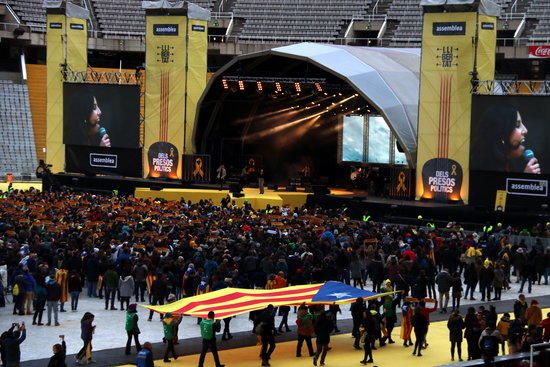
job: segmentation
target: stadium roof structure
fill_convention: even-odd
[[[253,63],[255,58],[263,58],[267,56],[277,56],[294,60],[304,61],[312,64],[333,75],[349,85],[369,103],[374,106],[385,119],[397,138],[405,153],[410,166],[415,168],[417,145],[417,126],[418,114],[420,62],[420,48],[384,48],[348,46],[311,43],[300,43],[287,46],[274,48],[264,51],[243,55],[235,58],[219,70],[210,80],[199,102],[199,106],[208,98],[209,90],[214,84],[219,82],[224,73],[237,63]]]

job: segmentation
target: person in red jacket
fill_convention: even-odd
[[[547,318],[543,320],[542,321],[540,325],[544,332],[543,334],[543,338],[544,342],[549,342],[550,340],[550,312],[546,314]]]
[[[427,321],[428,328],[425,335],[424,340],[424,349],[428,347],[427,338],[427,333],[429,330],[430,318],[430,314],[436,311],[437,309],[438,304],[437,300],[429,298],[425,298],[424,300],[419,303],[420,311]],[[433,303],[433,307],[430,308],[426,307],[426,303]]]

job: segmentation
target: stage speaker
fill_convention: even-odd
[[[229,190],[233,196],[234,197],[241,198],[239,197],[244,197],[244,194],[241,192],[243,187],[240,182],[236,181],[230,181],[228,182],[229,186]]]
[[[163,187],[161,186],[151,186],[151,190],[154,191],[162,191],[163,189]]]
[[[312,185],[312,190],[315,196],[316,195],[320,195],[318,196],[330,194],[330,190],[328,189],[326,185],[320,184],[315,184],[317,185]]]

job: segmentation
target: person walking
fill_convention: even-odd
[[[447,323],[447,327],[449,330],[449,336],[451,344],[451,361],[454,361],[455,351],[455,346],[457,351],[459,361],[463,361],[462,356],[462,351],[461,347],[463,339],[463,329],[465,328],[465,324],[463,318],[460,314],[458,310],[452,311],[452,313]]]
[[[71,311],[77,311],[78,305],[79,296],[82,291],[82,283],[80,275],[76,271],[72,270],[69,274],[68,283],[68,290],[70,295],[71,301]]]
[[[414,346],[413,355],[417,355],[419,357],[423,356],[421,352],[423,347],[425,338],[428,330],[428,320],[426,316],[422,312],[421,307],[417,307],[414,311],[414,314],[412,320],[412,324],[415,335],[415,344]]]
[[[373,363],[372,346],[375,341],[375,337],[377,330],[376,320],[373,316],[369,310],[365,310],[364,320],[364,326],[360,327],[360,330],[363,330],[363,334],[361,338],[364,345],[364,357],[362,361],[359,362],[364,365],[368,363]]]
[[[259,194],[264,194],[265,175],[264,172],[263,168],[259,170],[258,177]]]
[[[414,308],[412,303],[416,299],[408,297],[404,300],[402,308],[401,338],[403,341],[403,346],[408,347],[413,345],[411,338],[412,326],[411,321],[412,323],[413,310]]]
[[[154,359],[152,349],[152,344],[149,342],[144,342],[143,347],[139,352],[137,356],[137,360],[136,365],[138,367],[154,367]]]
[[[325,311],[321,310],[316,319],[314,325],[314,329],[316,336],[316,353],[313,359],[313,365],[317,367],[317,362],[319,362],[320,366],[324,366],[327,354],[329,349],[330,339],[330,335],[334,328],[332,321],[328,318]]]
[[[162,318],[164,335],[164,340],[167,344],[167,346],[164,355],[163,362],[167,363],[171,362],[168,357],[171,352],[172,355],[175,361],[178,357],[175,351],[174,346],[175,324],[176,320],[173,318],[171,313],[165,313],[163,320]]]
[[[46,325],[49,326],[51,325],[52,312],[53,312],[54,318],[55,326],[59,326],[58,317],[58,305],[61,295],[61,289],[59,285],[53,276],[52,276],[47,279],[46,284],[47,298],[46,296],[47,308],[47,313],[48,321]]]
[[[164,305],[164,302],[168,294],[168,290],[164,275],[159,273],[156,278],[152,283],[150,288],[151,302],[150,302],[153,306],[158,304],[160,305]],[[152,316],[153,318],[154,311],[150,310],[148,321],[152,321]],[[163,319],[163,315],[159,313],[161,321]]]
[[[119,286],[120,304],[120,308],[123,312],[125,302],[127,309],[129,306],[129,302],[131,298],[134,293],[135,284],[134,279],[132,275],[128,274],[129,275],[119,277]]]
[[[538,327],[542,321],[542,312],[541,308],[538,307],[538,301],[536,300],[532,300],[531,303],[530,307],[526,310],[525,314],[525,318],[527,326],[530,327]]]
[[[463,289],[460,275],[457,271],[453,274],[452,281],[452,311],[459,310],[462,294]]]
[[[48,367],[66,367],[66,361],[65,363],[66,355],[66,344],[64,339],[64,335],[59,336],[61,340],[61,344],[57,343],[58,344],[53,345],[52,349],[54,354],[53,355],[50,359],[48,365]]]
[[[86,358],[86,362],[89,363],[93,362],[92,355],[92,340],[96,325],[92,325],[95,317],[92,313],[86,312],[83,316],[81,320],[81,338],[83,342],[83,346],[75,356],[77,366],[81,364],[83,359]]]
[[[359,345],[361,334],[360,336],[359,328],[363,322],[364,313],[366,309],[365,304],[363,298],[358,297],[354,303],[350,306],[350,310],[352,317],[353,326],[352,327],[352,335],[354,338],[354,349],[362,349]]]
[[[442,271],[437,274],[435,281],[438,287],[440,309],[440,313],[447,313],[447,308],[449,300],[449,293],[451,289],[453,283],[453,279],[446,268],[443,268]]]
[[[138,322],[139,318],[137,312],[137,306],[135,303],[128,305],[126,315],[125,328],[127,335],[127,340],[125,352],[126,356],[131,354],[131,346],[132,338],[134,339],[136,350],[139,353],[141,349],[139,338],[140,331],[138,326]]]
[[[513,307],[515,320],[516,319],[520,319],[524,321],[525,321],[525,314],[528,308],[525,296],[524,294],[520,294],[515,302]]]
[[[220,322],[215,320],[215,314],[213,311],[209,311],[207,316],[208,318],[202,320],[200,324],[200,328],[202,340],[202,348],[201,353],[199,359],[198,367],[203,367],[205,358],[209,348],[212,353],[215,363],[216,367],[224,367],[225,365],[221,364],[219,358],[216,342],[216,332],[219,332],[221,330],[221,326]]]
[[[147,285],[146,278],[147,280],[148,267],[144,264],[141,258],[133,268],[133,273],[135,285],[135,302],[145,302],[144,296]]]
[[[479,337],[481,333],[481,328],[480,323],[475,311],[475,307],[469,307],[466,315],[464,320],[465,324],[465,337],[467,342],[468,354],[468,360],[479,359],[481,355],[478,344]]]
[[[116,294],[118,287],[119,277],[116,271],[114,271],[113,267],[109,266],[103,277],[103,281],[105,288],[105,310],[109,310],[109,301],[110,303],[110,310],[118,310],[114,307],[114,303],[116,298]]]
[[[42,326],[43,324],[42,322],[43,312],[45,308],[47,299],[47,291],[45,287],[45,283],[43,278],[38,280],[36,285],[34,294],[35,300],[35,310],[32,324],[35,325]]]
[[[315,354],[313,350],[312,341],[312,337],[314,329],[313,316],[308,310],[307,306],[302,305],[298,308],[297,315],[297,321],[296,319],[298,337],[296,351],[296,357],[301,357],[301,353],[304,340],[305,341],[310,357],[313,357]]]
[[[274,336],[276,331],[275,327],[274,314],[275,313],[274,306],[270,304],[262,313],[259,317],[259,322],[256,328],[258,328],[262,346],[260,356],[262,360],[262,366],[270,366],[269,360],[272,354],[276,347],[275,340]]]

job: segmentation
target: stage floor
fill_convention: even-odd
[[[401,366],[405,365],[411,367],[439,366],[452,363],[450,356],[449,332],[447,328],[447,321],[431,322],[427,340],[429,344],[428,348],[422,351],[423,357],[412,356],[413,347],[403,347],[400,337],[400,327],[395,328],[392,334],[396,344],[391,344],[373,351],[374,363],[367,366]],[[332,335],[330,345],[333,349],[328,353],[325,364],[330,367],[338,367],[361,366],[360,362],[363,358],[363,351],[354,349],[351,334]],[[270,363],[275,367],[301,367],[312,366],[312,360],[308,355],[304,344],[301,358],[295,357],[296,340],[277,344]],[[259,355],[261,347],[256,346],[227,350],[219,352],[222,363],[229,367],[258,367],[260,363]],[[198,362],[199,355],[189,355],[181,357],[170,363],[164,363],[161,359],[155,361],[155,366],[170,366],[174,367],[195,366]],[[462,344],[462,359],[467,360],[467,344],[465,339]],[[205,366],[214,366],[212,355],[208,353]],[[132,367],[132,365],[124,365],[120,367]],[[544,309],[543,314],[547,313],[549,309]],[[163,357],[156,354],[155,358]],[[459,357],[455,356],[457,362]]]
[[[244,197],[238,198],[233,197],[228,190],[202,189],[189,189],[185,188],[177,189],[168,188],[160,190],[152,190],[148,188],[141,188],[137,187],[135,191],[135,198],[152,199],[159,198],[176,201],[181,199],[190,200],[193,204],[202,200],[212,200],[215,204],[219,204],[223,198],[229,195],[239,206],[244,204],[245,201],[251,204],[254,209],[265,209],[267,205],[274,206],[281,206],[300,207],[304,205],[310,193],[302,192],[285,192],[270,190],[266,189],[264,194],[259,194],[259,189],[253,188],[243,188]]]

